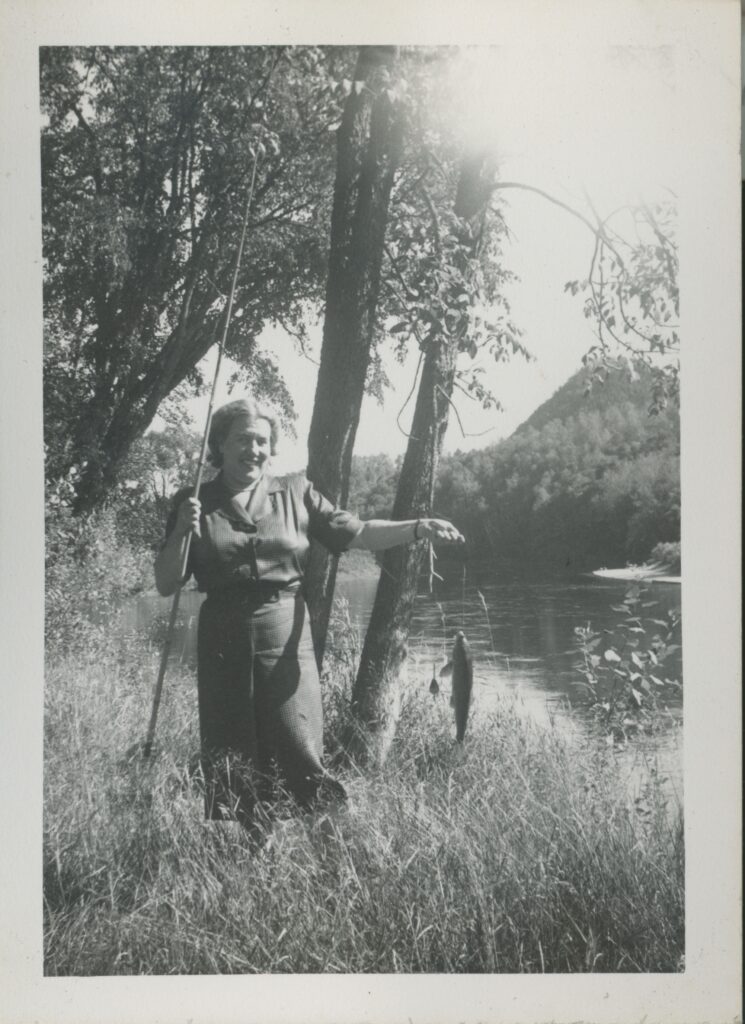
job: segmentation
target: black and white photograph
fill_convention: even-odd
[[[13,922],[3,941],[20,961],[7,1021],[62,1021],[733,1021],[739,1012],[740,435],[739,4],[609,4],[412,6],[411,12],[363,5],[269,5],[152,8],[104,5],[98,15],[71,2],[2,8],[23,55],[5,37],[6,72],[22,92],[2,105],[10,190],[3,292],[8,370],[3,369],[3,552],[11,719],[7,728],[10,858],[4,876]]]

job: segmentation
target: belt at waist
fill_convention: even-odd
[[[229,582],[221,587],[208,590],[206,600],[212,603],[238,601],[245,601],[259,605],[264,603],[276,601],[283,595],[296,594],[302,588],[302,580],[298,579],[287,582],[260,580],[249,580],[241,579],[234,582]]]

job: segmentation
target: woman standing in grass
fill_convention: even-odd
[[[335,507],[300,473],[275,478],[268,465],[277,447],[278,429],[275,417],[250,399],[231,402],[214,412],[208,441],[211,460],[220,473],[200,488],[199,500],[179,491],[167,524],[166,539],[154,565],[158,592],[169,596],[193,574],[200,590],[208,593],[200,612],[198,635],[198,699],[206,815],[208,819],[235,818],[245,824],[251,823],[256,802],[269,794],[268,783],[277,769],[283,785],[303,807],[310,805],[322,791],[343,797],[344,789],[323,770],[321,691],[302,586],[310,539],[316,539],[336,555],[352,548],[378,551],[425,538],[458,543],[464,538],[448,521],[428,518],[408,521],[362,520]],[[192,536],[186,576],[180,576],[183,548],[190,531]]]

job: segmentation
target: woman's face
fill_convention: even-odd
[[[233,419],[228,433],[220,448],[223,458],[223,474],[229,485],[247,487],[258,479],[270,454],[271,448],[271,426],[265,419],[253,419],[248,416],[240,416]]]

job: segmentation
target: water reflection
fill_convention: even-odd
[[[409,646],[426,663],[446,656],[456,630],[464,629],[475,655],[477,677],[484,685],[506,683],[538,689],[545,700],[577,702],[577,687],[575,628],[591,623],[596,630],[612,630],[619,617],[612,607],[622,601],[626,590],[624,583],[581,577],[567,580],[534,583],[515,580],[478,580],[439,585],[434,595],[419,595],[415,605]],[[349,603],[350,616],[363,633],[369,619],[376,580],[341,580],[337,590]],[[669,610],[680,611],[680,587],[659,584],[650,585],[647,600],[656,602],[654,608],[645,609],[651,617],[664,618]],[[671,656],[667,672],[682,680],[682,663],[679,651]]]

